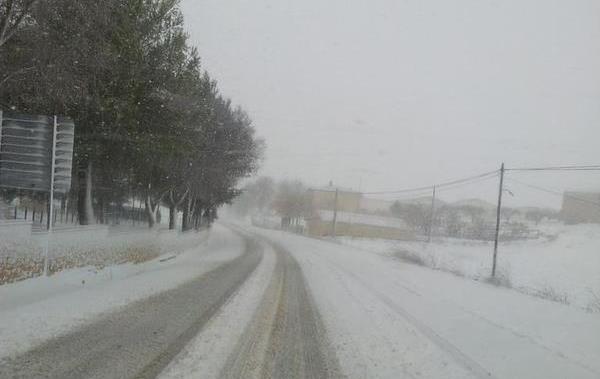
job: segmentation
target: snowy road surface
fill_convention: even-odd
[[[354,378],[600,378],[600,317],[575,308],[398,261],[336,244],[284,233],[246,227],[241,235],[217,226],[204,249],[170,260],[167,266],[97,285],[94,289],[70,289],[43,300],[33,297],[30,302],[13,300],[29,290],[26,285],[0,288],[0,295],[12,293],[4,302],[10,309],[0,309],[0,377],[103,378],[297,378],[349,377]],[[151,291],[142,292],[136,285],[162,282]],[[105,304],[105,308],[85,302],[86,295]],[[40,323],[41,318],[29,315],[33,312],[44,312],[48,322]],[[126,305],[112,299],[132,299]],[[37,330],[29,334],[15,328]],[[70,305],[70,315],[61,309]],[[52,307],[53,300],[64,307]]]
[[[178,287],[134,303],[121,310],[109,314],[99,320],[73,332],[54,339],[26,353],[4,363],[0,373],[0,377],[21,377],[25,378],[40,377],[63,378],[155,377],[181,349],[190,338],[194,336],[236,289],[240,286],[259,263],[261,256],[256,243],[250,241],[244,254],[193,280]]]

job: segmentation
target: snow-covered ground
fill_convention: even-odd
[[[368,254],[363,250],[277,231],[253,229],[288,248],[299,262],[324,320],[344,373],[353,378],[386,378],[409,377],[456,378],[471,377],[502,378],[600,378],[600,317],[577,308],[531,296],[482,282],[467,280],[448,273],[433,270],[376,254]]]
[[[275,253],[269,246],[269,241],[275,242],[292,254],[299,264],[343,373],[350,378],[395,378],[399,377],[464,378],[600,378],[600,319],[597,314],[481,281],[468,280],[453,274],[404,262],[387,253],[370,253],[362,249],[273,230],[244,226],[247,230],[264,237],[265,255],[255,271],[165,369],[161,378],[218,377],[264,297],[275,268]],[[0,358],[21,352],[127,304],[179,285],[239,255],[244,245],[242,238],[216,224],[203,245],[168,260],[169,255],[137,265],[121,265],[99,271],[84,269],[68,270],[48,278],[38,278],[0,287]],[[565,237],[564,246],[570,245]]]
[[[46,233],[33,233],[29,224],[0,227],[0,285],[37,276],[43,273],[45,250],[46,243],[49,248],[49,268],[52,273],[83,266],[94,266],[99,268],[126,262],[144,262],[163,254],[171,252],[176,253],[198,244],[198,234],[193,232],[183,233],[169,229],[151,230],[146,227],[118,226],[109,227],[104,225],[80,226],[57,229],[48,241]]]
[[[127,264],[112,266],[99,270],[93,267],[85,267],[63,271],[49,277],[40,277],[0,286],[0,357],[21,352],[94,319],[102,313],[114,310],[119,307],[177,286],[242,253],[243,242],[230,231],[217,225],[205,236],[196,236],[197,247],[189,249],[178,255],[167,253],[153,260],[139,264]]]
[[[600,234],[600,225],[574,225],[548,224],[542,226],[543,238],[532,240],[501,242],[498,253],[498,273],[502,283],[519,291],[573,305],[594,312],[600,312]],[[445,238],[434,239],[432,243],[350,238],[338,238],[341,243],[383,255],[415,262],[432,268],[450,272],[457,275],[479,280],[487,279],[491,272],[493,244],[489,242]]]

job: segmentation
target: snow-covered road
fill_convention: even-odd
[[[0,377],[147,377],[174,378],[253,377],[294,378],[313,377],[388,378],[596,378],[600,377],[600,317],[580,309],[403,262],[350,247],[281,232],[247,227],[235,233],[220,226],[213,229],[206,245],[155,267],[84,289],[58,291],[62,287],[54,283],[58,293],[41,300],[32,295],[31,301],[17,301],[18,294],[27,294],[26,285],[0,288],[0,321]]]
[[[537,298],[506,289],[405,263],[336,244],[275,231],[253,230],[287,247],[298,260],[323,317],[344,373],[351,377],[363,378],[424,377],[571,378],[600,378],[600,317],[576,308]]]

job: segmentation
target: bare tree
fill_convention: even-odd
[[[311,212],[311,203],[306,191],[306,187],[299,181],[286,181],[279,183],[273,204],[273,206],[276,211],[282,218],[282,226],[289,226],[297,223],[302,217],[309,216]]]

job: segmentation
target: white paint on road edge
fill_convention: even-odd
[[[273,275],[276,260],[274,252],[270,246],[264,245],[264,255],[261,263],[239,290],[221,309],[217,315],[207,323],[202,331],[196,336],[189,343],[165,369],[159,376],[160,379],[189,378],[217,378],[220,372],[253,316],[258,307],[261,303],[261,299]]]

